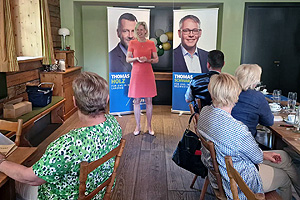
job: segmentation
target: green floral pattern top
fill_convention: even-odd
[[[80,165],[81,161],[86,161],[90,162],[98,159],[102,157],[110,151],[118,146],[122,137],[122,133],[121,128],[114,116],[106,114],[106,122],[93,126],[75,129],[57,139],[48,146],[42,158],[33,165],[33,170],[36,175],[48,182],[38,187],[38,199],[69,199],[77,199],[79,190],[79,179]],[[113,171],[114,159],[111,159],[88,175],[87,184],[87,191],[89,193],[98,186],[109,178]],[[93,199],[102,199],[105,191],[103,190]]]

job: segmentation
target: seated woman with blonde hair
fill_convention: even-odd
[[[213,142],[215,146],[216,156],[222,178],[223,186],[225,192],[228,199],[233,199],[230,187],[230,181],[227,174],[225,161],[224,157],[228,155],[232,157],[233,164],[234,168],[238,171],[245,182],[254,193],[261,193],[276,190],[278,190],[283,199],[288,200],[292,199],[291,186],[291,181],[299,195],[299,188],[300,180],[298,175],[289,155],[285,152],[280,150],[270,151],[262,151],[249,131],[246,125],[232,117],[231,112],[240,95],[241,89],[236,78],[229,74],[223,73],[219,75],[213,75],[208,86],[208,90],[212,99],[212,105],[204,107],[201,111],[197,127],[200,134],[205,138]],[[239,199],[247,199],[243,193],[239,189]],[[202,154],[202,159],[209,159],[206,154]]]
[[[264,126],[272,126],[274,122],[274,117],[271,111],[267,101],[264,95],[260,91],[256,91],[255,88],[260,82],[262,70],[261,67],[256,64],[242,64],[237,68],[235,72],[235,76],[237,79],[243,91],[240,93],[238,101],[232,111],[232,116],[236,119],[243,122],[248,127],[251,134],[255,137],[257,133],[256,127],[259,123]]]

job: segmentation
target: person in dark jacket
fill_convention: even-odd
[[[213,50],[208,53],[207,66],[207,70],[208,68],[209,72],[200,74],[201,75],[196,76],[192,79],[188,88],[186,92],[185,97],[186,102],[191,103],[189,102],[194,102],[194,108],[195,112],[198,112],[198,106],[195,100],[196,98],[201,100],[201,108],[207,105],[210,105],[212,100],[207,88],[210,80],[210,77],[215,74],[219,74],[220,73],[225,62],[224,61],[224,55],[221,51],[217,50]]]
[[[255,137],[257,133],[256,127],[259,123],[264,126],[272,126],[274,122],[274,117],[271,111],[267,101],[264,96],[261,92],[254,89],[260,82],[261,75],[262,71],[261,67],[256,64],[242,64],[237,68],[235,72],[235,76],[237,79],[242,89],[240,96],[239,94],[239,99],[232,111],[232,116],[236,119],[244,123],[248,127],[251,134]]]

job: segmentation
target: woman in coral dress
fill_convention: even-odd
[[[141,98],[145,98],[146,104],[147,126],[150,135],[154,135],[154,132],[151,126],[152,112],[152,97],[157,95],[155,79],[151,63],[158,63],[158,57],[156,49],[154,42],[146,39],[148,35],[148,30],[147,26],[145,22],[138,22],[135,28],[135,32],[134,32],[136,40],[132,40],[129,44],[127,53],[126,60],[129,63],[133,62],[133,66],[132,68],[128,96],[134,99],[134,111],[136,122],[136,127],[133,135],[138,135],[141,129],[140,124],[140,104]]]

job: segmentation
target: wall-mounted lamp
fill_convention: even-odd
[[[65,28],[61,28],[58,30],[58,34],[62,36],[63,36],[63,40],[62,43],[63,41],[62,50],[66,51],[64,50],[67,50],[66,47],[66,36],[70,35],[70,33],[69,29]]]

